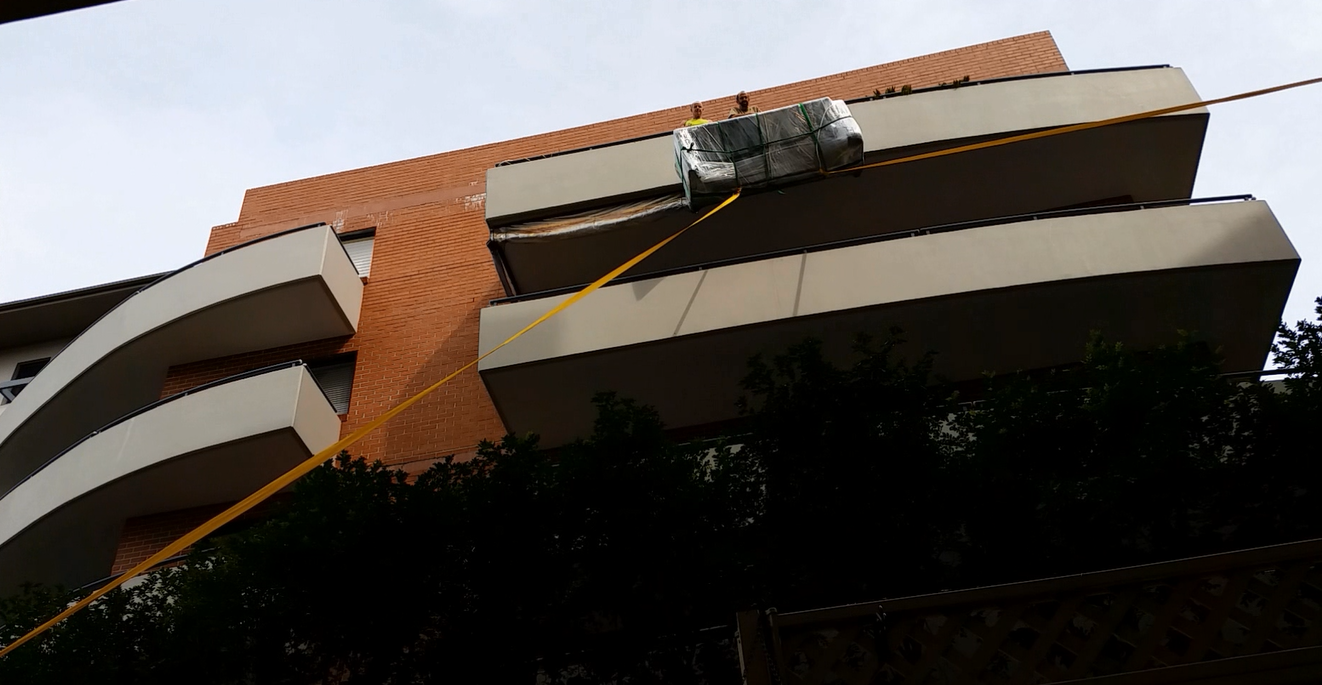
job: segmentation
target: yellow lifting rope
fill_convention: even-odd
[[[732,195],[691,223],[618,267],[557,305],[495,347],[316,454],[203,524],[0,650],[1,658],[129,580],[182,551],[271,496],[366,436],[394,417],[457,376],[534,328],[613,280],[677,238],[689,229],[726,207],[741,195],[737,189]],[[1081,124],[1064,126],[855,167],[826,173],[832,175],[916,161],[1144,119],[1263,95],[1322,82],[1322,77],[1210,100],[1201,101]]]
[[[823,173],[828,176],[856,172],[863,170],[911,162],[1053,136],[1135,121],[1173,113],[1241,100],[1322,82],[1320,77],[1209,100],[1190,103],[1079,124],[1057,127],[1031,133],[1009,136],[988,141],[859,166],[850,167]]]

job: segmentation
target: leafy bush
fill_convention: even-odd
[[[1317,320],[1281,330],[1274,360],[1297,371],[1281,387],[1221,378],[1213,351],[1188,342],[1142,354],[1096,338],[1072,369],[990,377],[975,399],[932,377],[931,360],[899,361],[899,340],[861,341],[850,366],[833,366],[811,340],[749,367],[744,422],[729,437],[677,445],[652,409],[608,394],[597,398],[598,417],[593,435],[548,455],[530,435],[483,443],[471,461],[444,460],[417,478],[344,455],[301,480],[291,501],[269,518],[126,590],[116,591],[0,662],[1,682],[387,683],[474,682],[548,682],[710,683],[739,681],[728,628],[698,636],[696,629],[730,624],[735,611],[756,606],[789,610],[1093,570],[1322,536],[1322,483],[1315,426],[1322,417],[1322,305]],[[39,586],[0,602],[0,639],[8,643],[68,603],[68,593]]]

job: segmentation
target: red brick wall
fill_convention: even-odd
[[[485,245],[488,233],[483,214],[485,171],[498,162],[668,130],[686,118],[688,102],[673,108],[551,133],[248,190],[237,222],[214,227],[207,249],[209,253],[288,227],[325,220],[343,231],[377,227],[372,274],[365,287],[359,332],[354,337],[181,367],[172,371],[167,393],[250,368],[298,357],[308,358],[357,349],[358,367],[346,433],[477,356],[478,313],[488,300],[503,295]],[[765,109],[818,97],[854,98],[907,83],[917,88],[967,76],[979,79],[1068,69],[1049,33],[1039,32],[752,92],[752,102]],[[504,430],[477,374],[470,370],[358,444],[353,453],[397,464],[471,449],[480,439],[500,437]],[[725,111],[731,97],[705,103],[713,111]]]
[[[197,363],[171,369],[164,391],[166,395],[249,369],[298,358],[309,360],[356,349],[358,364],[350,409],[342,431],[348,432],[471,360],[477,355],[479,310],[491,299],[503,295],[485,243],[488,234],[483,215],[485,170],[499,162],[669,130],[688,117],[688,102],[673,108],[556,132],[248,190],[237,221],[213,228],[207,254],[283,229],[323,221],[342,231],[377,228],[371,278],[366,281],[357,335]],[[1041,32],[890,63],[749,93],[754,104],[766,109],[824,96],[848,99],[907,84],[917,88],[968,76],[974,80],[1068,69],[1049,33]],[[351,452],[418,472],[440,455],[470,455],[479,439],[500,437],[503,428],[476,372],[468,371],[356,445]],[[124,571],[219,511],[223,505],[137,518],[127,522],[115,563],[116,572]],[[703,103],[710,112],[724,112],[733,96]]]
[[[216,514],[223,510],[223,506],[204,507],[129,519],[122,530],[114,562],[110,571],[111,576],[123,573]]]
[[[225,509],[226,503],[128,519],[123,529],[110,575],[122,574]],[[240,523],[263,517],[281,500],[285,499],[287,495],[278,495],[242,515],[235,523]]]

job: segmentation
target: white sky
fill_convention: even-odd
[[[236,219],[244,189],[584,124],[1044,29],[1051,30],[1071,69],[1166,63],[1184,68],[1203,97],[1217,96],[1322,75],[1322,0],[936,0],[627,2],[401,0],[393,2],[326,0],[132,0],[0,27],[0,302],[177,268],[201,256],[210,227]],[[1312,318],[1312,301],[1322,289],[1322,90],[1322,85],[1214,108],[1195,196],[1252,193],[1269,202],[1304,259],[1285,318]]]

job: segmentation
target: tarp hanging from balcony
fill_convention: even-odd
[[[581,236],[643,224],[670,213],[687,210],[688,204],[682,194],[659,197],[542,220],[529,222],[493,229],[490,237],[493,242],[524,241],[530,242],[554,240]]]
[[[674,130],[676,165],[688,201],[692,205],[695,199],[727,195],[737,188],[749,189],[784,184],[863,162],[864,144],[861,130],[843,100],[821,99],[698,126]]]

